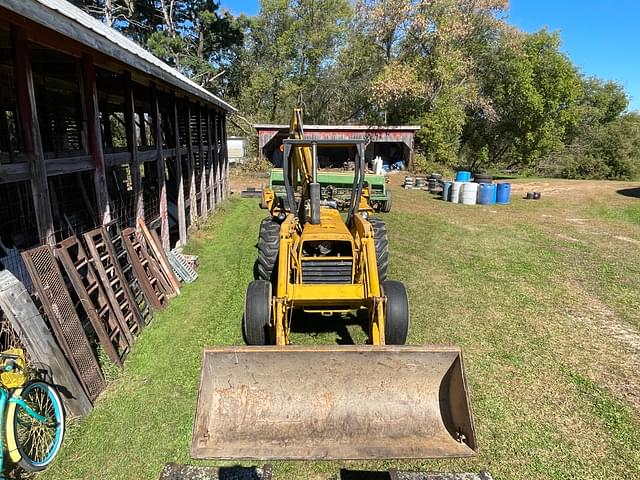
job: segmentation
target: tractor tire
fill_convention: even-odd
[[[384,221],[378,218],[370,218],[369,221],[373,228],[376,258],[379,281],[381,282],[385,281],[387,277],[388,263],[389,259],[387,230]]]
[[[392,195],[390,190],[388,190],[387,193],[387,198],[386,200],[382,202],[382,206],[381,211],[385,213],[389,213],[391,211],[392,203]]]
[[[272,286],[270,282],[263,280],[255,280],[249,284],[246,292],[244,309],[243,324],[243,331],[244,339],[247,345],[266,345],[270,343],[271,336],[270,329],[272,290]]]
[[[407,293],[404,284],[398,281],[393,281],[389,280],[382,283],[382,292],[387,298],[385,308],[385,343],[389,345],[401,345],[405,344],[407,338],[409,326],[409,306]]]
[[[276,275],[276,267],[279,248],[280,224],[272,217],[267,217],[261,221],[258,243],[258,254],[257,267],[258,279],[264,280],[275,283]]]

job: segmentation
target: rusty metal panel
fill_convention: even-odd
[[[137,234],[135,229],[130,227],[122,230],[122,240],[127,251],[136,275],[144,292],[146,297],[154,308],[161,309],[165,307],[167,303],[166,294],[166,286],[163,282],[164,278],[159,271],[155,262],[149,255],[148,251],[137,238]]]
[[[99,365],[90,345],[69,293],[66,288],[63,276],[59,268],[51,246],[45,245],[21,253],[51,326],[58,341],[75,371],[90,400],[95,400],[106,384]]]
[[[128,354],[130,345],[133,339],[119,310],[113,308],[108,298],[88,256],[77,237],[74,235],[60,242],[55,253],[64,268],[97,335],[102,346],[112,362],[122,367],[124,357]]]

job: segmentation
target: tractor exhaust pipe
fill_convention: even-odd
[[[460,349],[453,347],[427,346],[308,346],[205,348],[191,450],[194,459],[304,459],[309,460],[467,457],[475,455],[477,447]]]
[[[320,224],[320,202],[321,198],[320,191],[320,185],[317,179],[318,166],[317,149],[317,143],[312,143],[312,177],[309,185],[310,207],[310,223],[316,225]]]

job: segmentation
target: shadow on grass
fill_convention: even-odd
[[[615,192],[623,196],[636,198],[640,198],[640,187],[634,187],[636,188],[632,188],[620,189]]]
[[[311,334],[330,333],[335,332],[337,335],[336,343],[342,345],[353,345],[355,343],[346,326],[355,325],[360,326],[365,333],[368,334],[368,319],[365,314],[359,315],[347,314],[345,315],[335,314],[327,316],[317,313],[307,313],[298,311],[294,313],[291,324],[291,331],[295,333]]]

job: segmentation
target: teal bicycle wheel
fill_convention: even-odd
[[[8,409],[6,423],[6,433],[8,450],[11,458],[27,471],[40,471],[47,467],[53,460],[59,451],[64,435],[64,409],[60,398],[55,388],[44,382],[34,381],[13,393],[12,399],[17,401],[11,401]],[[39,419],[30,414],[20,403],[18,399],[22,400],[31,410],[42,418]]]

